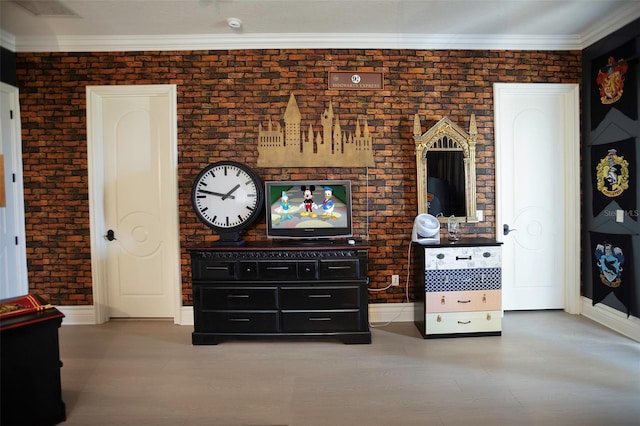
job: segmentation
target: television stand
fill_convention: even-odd
[[[278,245],[249,243],[241,247],[213,247],[188,249],[191,257],[194,318],[193,345],[216,344],[229,339],[337,339],[346,344],[371,344],[371,335],[368,322],[368,280],[367,276],[368,246],[350,245],[322,241],[323,245]]]

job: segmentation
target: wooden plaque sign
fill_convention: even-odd
[[[328,89],[349,90],[382,90],[384,87],[383,72],[369,72],[347,71],[341,71],[337,72],[329,72]]]

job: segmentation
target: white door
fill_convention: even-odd
[[[152,86],[107,86],[87,88],[90,157],[92,233],[96,243],[92,253],[94,272],[94,298],[98,299],[95,305],[102,308],[100,322],[116,317],[174,317],[179,314],[180,296],[177,183],[176,91],[173,85]]]
[[[0,144],[0,299],[24,295],[28,292],[24,211],[22,162],[20,114],[18,88],[0,82],[0,131],[2,140]]]
[[[494,84],[496,156],[496,221],[498,239],[503,242],[503,310],[565,309],[571,312],[579,312],[579,140],[578,86],[558,84]]]

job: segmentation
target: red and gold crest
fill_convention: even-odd
[[[613,57],[609,57],[607,65],[599,70],[596,81],[599,88],[600,97],[602,104],[612,104],[616,102],[622,97],[624,86],[624,76],[628,70],[628,66],[625,60],[623,59],[616,61]]]

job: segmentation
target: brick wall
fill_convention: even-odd
[[[420,112],[424,131],[445,115],[467,130],[469,115],[475,112],[479,134],[477,150],[477,208],[484,211],[485,221],[476,225],[462,224],[463,235],[495,238],[493,111],[493,82],[580,83],[581,52],[517,51],[455,51],[299,49],[285,49],[240,51],[64,53],[17,53],[17,77],[21,103],[28,268],[31,291],[46,295],[52,303],[63,305],[92,304],[88,196],[85,85],[138,84],[177,84],[178,94],[179,198],[182,272],[184,305],[191,305],[190,272],[186,248],[201,245],[216,238],[211,231],[198,221],[190,205],[191,182],[201,168],[210,162],[231,158],[252,165],[263,180],[328,178],[353,179],[356,234],[369,238],[371,288],[385,287],[393,273],[406,277],[408,243],[416,210],[415,158],[413,136],[413,114]],[[375,166],[368,168],[257,168],[257,126],[270,118],[280,120],[291,92],[295,94],[305,124],[319,125],[319,117],[331,100],[345,130],[352,130],[358,114],[367,114],[374,138]],[[339,91],[327,89],[327,72],[343,70],[385,72],[384,91]],[[404,302],[403,287],[370,294],[371,303]],[[249,240],[266,239],[263,219],[244,236]]]

